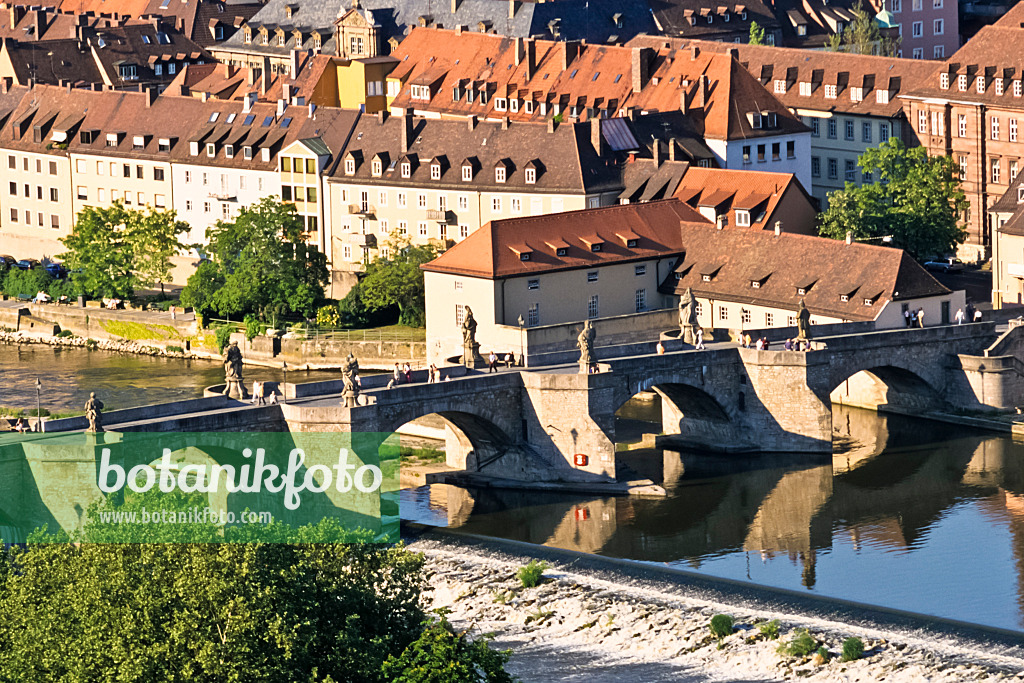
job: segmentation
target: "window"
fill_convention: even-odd
[[[212,206],[211,202],[207,201],[205,202],[204,203],[204,213],[208,214],[211,213],[212,207]]]
[[[749,324],[752,318],[751,313],[748,309],[741,309],[741,322],[745,324]]]
[[[422,222],[422,221],[418,223],[418,233],[420,237],[428,237],[428,226],[427,222]]]
[[[961,74],[957,76],[958,91],[964,92],[967,90],[968,78],[966,74]]]
[[[783,79],[774,79],[774,92],[777,94],[785,94],[787,90],[786,86],[787,82]]]
[[[1014,97],[1022,97],[1022,80],[1015,80],[1013,83],[1013,93]]]
[[[57,167],[57,163],[54,161],[50,161],[49,164],[49,174],[55,176],[58,172]]]
[[[433,180],[440,180],[441,176],[441,169],[440,164],[432,164],[430,168],[431,178]]]
[[[646,288],[642,288],[635,291],[635,312],[639,313],[647,310],[646,295]]]
[[[527,282],[527,286],[528,290],[538,290],[540,287],[539,279],[529,279]]]
[[[468,196],[464,195],[460,195],[458,198],[458,207],[460,211],[464,211],[468,210]]]
[[[847,119],[845,122],[845,140],[849,141],[853,141],[855,138],[855,130],[854,121]]]
[[[99,188],[97,191],[97,200],[102,203],[106,202],[106,190],[103,188]]]
[[[88,200],[88,192],[86,186],[77,186],[76,191],[77,199],[82,200]]]
[[[765,321],[766,327],[774,327],[774,314],[770,312],[765,312]]]
[[[164,169],[160,168],[153,168],[154,176],[154,181],[164,181]]]
[[[933,25],[933,35],[938,36],[943,35],[944,29],[944,24],[943,19],[939,18],[934,20]]]
[[[498,183],[504,183],[506,179],[506,170],[503,166],[495,167],[495,181]]]
[[[400,208],[405,208],[407,205],[407,196],[405,192],[397,192],[397,206]]]
[[[933,59],[940,59],[944,58],[944,45],[934,45],[933,48]]]
[[[838,179],[838,160],[834,158],[828,158],[828,177],[831,179]]]
[[[1017,142],[1018,136],[1017,119],[1009,119],[1009,140],[1012,142]]]
[[[751,145],[745,145],[742,147],[743,159],[743,164],[751,164]]]
[[[811,96],[812,92],[812,83],[804,81],[799,83],[799,92],[800,96],[806,97]]]
[[[16,223],[18,222],[18,209],[14,208],[10,208],[10,218],[11,222]]]
[[[635,276],[642,276],[646,275],[646,265],[638,265],[634,267]]]
[[[944,90],[949,88],[949,72],[944,72],[940,74],[940,88]]]
[[[539,303],[533,303],[528,306],[527,325],[531,327],[539,325],[540,321],[539,312]]]
[[[502,210],[502,201],[500,197],[492,197],[492,212],[496,213],[500,213]]]
[[[760,164],[766,161],[766,144],[757,144],[757,159]]]
[[[525,182],[528,184],[536,184],[536,169],[530,168],[525,169]]]
[[[404,235],[408,234],[408,225],[406,221],[399,221],[398,226],[398,231],[400,235]]]
[[[854,160],[846,159],[844,162],[845,180],[851,182],[855,180],[855,174],[856,164]]]
[[[820,177],[821,173],[821,166],[820,157],[815,156],[811,158],[811,167],[812,177]]]
[[[471,164],[464,164],[462,167],[462,181],[471,181],[473,176],[473,170]]]
[[[1000,159],[996,158],[991,158],[991,183],[1000,183],[1000,174],[1001,168]]]
[[[724,321],[728,320],[728,309],[724,306],[719,306],[719,320]]]
[[[51,229],[60,229],[60,221],[58,215],[50,215],[51,225]]]
[[[997,116],[992,116],[990,120],[990,136],[992,140],[999,140],[999,120]]]
[[[967,175],[968,165],[968,157],[965,155],[959,155],[959,164],[960,178],[961,180],[966,179]]]
[[[9,155],[8,158],[8,165],[10,169],[16,169],[17,164],[16,163],[16,157],[13,155]]]
[[[975,79],[976,89],[977,93],[982,94],[985,92],[985,76],[979,76]]]
[[[879,138],[880,142],[884,142],[888,141],[890,136],[888,123],[879,123]]]
[[[737,209],[735,213],[736,215],[736,225],[744,227],[750,226],[751,222],[751,218],[749,210],[743,210]]]
[[[837,85],[825,85],[825,99],[837,99]]]
[[[59,202],[59,197],[58,188],[50,188],[49,195],[50,193],[50,202]]]
[[[464,238],[468,237],[469,231],[469,226],[463,223],[460,227],[460,238]]]
[[[776,142],[772,144],[772,161],[779,161],[781,158],[780,151],[781,153],[780,143]]]
[[[599,297],[596,293],[589,297],[587,309],[587,316],[592,319],[599,317]]]
[[[371,172],[374,177],[381,177],[383,168],[382,165],[382,161],[378,159],[374,159],[371,166]]]
[[[423,209],[427,208],[427,195],[422,193],[417,195],[417,206],[419,209]]]
[[[1018,160],[1015,159],[1010,162],[1010,181],[1012,182],[1017,177],[1018,173]]]
[[[9,183],[9,194],[13,196],[17,196],[17,183],[13,181]]]
[[[350,53],[355,54],[363,54],[363,37],[353,36],[350,39]]]
[[[165,195],[161,194],[154,194],[154,204],[157,208],[161,208],[165,207],[166,203]],[[224,209],[229,211],[229,206],[226,204],[224,204]]]
[[[862,180],[864,184],[871,184],[873,181],[873,174],[870,172],[862,172]]]
[[[387,234],[389,231],[389,224],[387,219],[380,219],[378,223],[381,234]]]
[[[967,136],[967,114],[958,114],[958,137],[963,138]]]
[[[872,143],[872,127],[870,123],[862,123],[862,142],[868,143]]]
[[[405,160],[400,166],[401,178],[410,178],[411,174],[411,163]]]
[[[828,139],[837,139],[837,121],[834,119],[829,119],[828,124]]]
[[[388,195],[387,191],[381,190],[378,194],[378,204],[383,207],[386,207],[388,204]]]
[[[589,271],[587,274],[587,282],[597,282],[599,277],[599,271]]]
[[[787,141],[786,145],[787,153],[787,159],[794,159],[796,155],[795,154],[795,141]]]
[[[918,132],[923,134],[928,132],[928,111],[921,109],[923,110],[919,110]]]
[[[811,118],[810,123],[811,133],[812,137],[820,137],[820,119],[816,118]]]
[[[511,211],[518,214],[522,212],[522,207],[521,198],[515,197],[510,200],[511,202]]]

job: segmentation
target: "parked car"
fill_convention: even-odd
[[[964,265],[960,259],[953,257],[947,257],[925,262],[924,267],[929,270],[946,273],[963,271]]]
[[[22,259],[17,262],[17,267],[22,270],[29,270],[34,269],[40,266],[40,262],[36,259]]]
[[[13,256],[7,255],[0,255],[0,269],[5,270],[9,269],[17,264],[17,260]]]
[[[46,263],[44,267],[48,274],[49,274],[56,279],[62,279],[66,277],[67,273],[67,269],[62,264],[50,262],[52,263]]]

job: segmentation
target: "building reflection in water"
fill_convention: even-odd
[[[1024,605],[1024,449],[1009,438],[964,430],[955,426],[834,405],[835,454],[824,458],[703,454],[643,448],[620,454],[637,475],[661,481],[669,494],[663,498],[619,497],[591,498],[557,494],[487,489],[475,491],[438,486],[429,493],[432,498],[443,496],[449,524],[476,533],[606,555],[697,569],[730,555],[746,555],[746,561],[768,564],[787,559],[799,566],[799,582],[812,590],[822,575],[821,556],[842,545],[854,553],[909,554],[924,548],[936,526],[958,506],[973,505],[990,525],[1004,529],[1012,544],[1013,574],[1018,596],[1013,623],[1019,628]]]

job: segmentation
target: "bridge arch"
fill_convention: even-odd
[[[945,402],[933,371],[925,367],[900,362],[893,359],[879,364],[867,363],[859,365],[834,368],[829,378],[829,398],[832,403],[864,408],[916,412],[932,410],[942,407]]]

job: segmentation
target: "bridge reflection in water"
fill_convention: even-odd
[[[823,595],[1024,631],[1024,444],[1016,444],[1008,437],[984,435],[943,424],[836,405],[834,409],[835,455],[823,459],[710,455],[648,448],[630,451],[623,461],[638,475],[662,481],[669,495],[664,498],[594,498],[520,491],[468,490],[442,485],[405,493],[402,516],[456,526],[475,533],[673,566],[766,585],[814,591]]]

